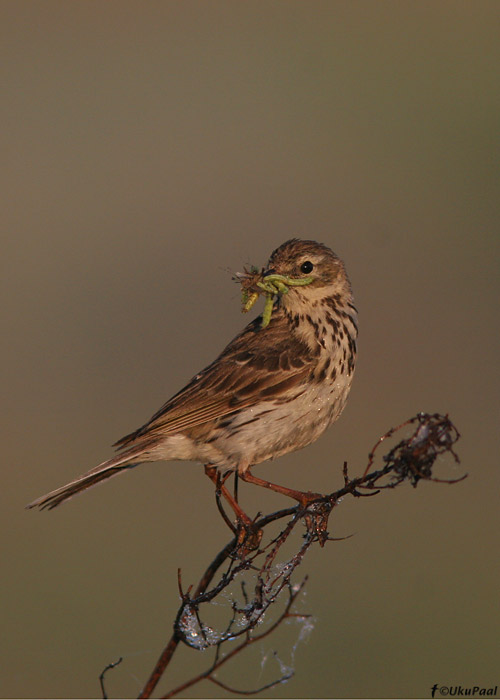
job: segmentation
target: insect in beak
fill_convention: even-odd
[[[274,302],[274,298],[289,292],[289,287],[298,286],[304,286],[309,284],[313,281],[313,277],[308,277],[300,279],[296,279],[281,275],[276,273],[275,269],[271,268],[267,270],[263,270],[259,272],[257,268],[252,267],[250,271],[245,270],[245,273],[236,273],[235,278],[242,286],[242,311],[247,312],[253,307],[259,295],[263,294],[265,297],[265,305],[262,317],[261,327],[264,328],[270,323]]]

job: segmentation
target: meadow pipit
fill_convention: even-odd
[[[254,465],[304,447],[318,438],[343,410],[352,381],[356,356],[357,313],[353,302],[351,288],[343,263],[328,247],[315,241],[291,239],[272,252],[267,268],[258,275],[264,289],[267,280],[276,280],[277,297],[267,313],[266,326],[260,315],[234,338],[218,357],[176,394],[142,427],[117,442],[119,454],[65,485],[32,502],[28,507],[52,508],[81,491],[140,463],[161,460],[191,460],[201,462],[210,478],[221,486],[217,473],[236,471],[242,480],[269,488],[289,496],[304,504],[317,494],[303,493],[262,480],[250,473]],[[240,517],[248,522],[247,518],[222,485],[222,491]],[[289,286],[279,283],[279,279],[289,279]]]

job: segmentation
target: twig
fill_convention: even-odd
[[[259,688],[253,690],[249,690],[235,689],[223,683],[212,676],[207,676],[206,679],[214,683],[220,687],[235,695],[243,695],[247,696],[254,695],[258,694],[266,690],[276,686],[289,680],[294,676],[293,672],[288,673],[279,678]]]
[[[327,541],[339,539],[330,537],[327,530],[330,514],[343,496],[350,495],[356,498],[375,495],[386,489],[391,489],[408,480],[415,488],[420,480],[443,483],[457,483],[467,476],[448,480],[436,478],[431,472],[437,457],[450,452],[455,460],[459,461],[452,447],[460,435],[447,416],[421,413],[389,431],[377,441],[368,456],[368,464],[362,476],[350,479],[346,462],[343,468],[343,486],[334,492],[320,497],[306,507],[298,506],[288,508],[260,517],[249,527],[239,523],[234,536],[208,566],[192,594],[192,586],[183,593],[179,570],[178,581],[181,603],[175,620],[173,635],[165,648],[139,698],[149,698],[170,662],[179,642],[196,649],[203,649],[213,645],[215,653],[212,664],[204,671],[168,692],[164,697],[169,698],[206,679],[233,694],[249,695],[258,693],[288,679],[292,674],[285,674],[279,679],[256,690],[236,690],[214,677],[214,673],[235,656],[254,643],[267,637],[287,618],[308,618],[291,610],[293,604],[305,584],[305,580],[298,586],[292,586],[291,578],[295,570],[301,563],[309,547],[317,541],[322,547]],[[205,604],[210,604],[240,576],[249,574],[255,578],[253,594],[241,581],[242,605],[232,600],[230,617],[222,632],[215,631],[204,624],[200,611]],[[414,425],[413,435],[398,442],[382,459],[382,466],[372,470],[379,445],[402,429]],[[305,523],[304,541],[287,561],[277,564],[278,555],[299,523]],[[257,633],[255,628],[263,619],[264,615],[278,600],[285,589],[289,592],[289,597],[284,610],[267,629]],[[290,518],[279,534],[265,542],[261,538],[263,532],[269,525],[285,518]],[[228,559],[229,565],[210,589],[217,572]],[[226,643],[236,642],[236,646],[227,652]]]
[[[211,680],[222,687],[224,687],[221,682],[213,678],[212,674],[216,671],[224,664],[247,647],[254,643],[263,639],[271,634],[283,621],[289,617],[296,617],[289,614],[290,609],[307,581],[307,576],[302,583],[294,591],[290,586],[289,591],[289,599],[283,612],[273,624],[266,630],[260,634],[252,637],[248,637],[231,651],[221,658],[219,658],[222,642],[217,643],[217,654],[211,666],[199,675],[180,685],[162,696],[162,700],[173,697],[204,679]],[[231,689],[231,692],[241,694],[255,694],[289,679],[293,674],[285,675],[269,684],[255,691],[244,691]]]
[[[123,660],[123,657],[120,657],[118,660],[107,665],[101,673],[99,678],[101,689],[102,696],[103,700],[107,700],[108,696],[104,684],[104,678],[106,674],[109,670],[114,668],[120,664]]]

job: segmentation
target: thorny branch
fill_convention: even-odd
[[[459,459],[453,448],[460,435],[447,415],[420,413],[382,435],[369,453],[367,466],[362,476],[350,479],[346,462],[343,468],[343,487],[314,501],[305,508],[299,506],[291,507],[257,518],[250,529],[239,522],[235,535],[210,563],[193,593],[193,585],[183,590],[180,569],[177,574],[181,604],[175,619],[173,633],[139,697],[149,699],[170,662],[180,642],[195,650],[214,649],[214,658],[206,670],[161,696],[170,699],[203,680],[208,680],[232,694],[253,695],[290,679],[293,675],[293,669],[283,669],[280,678],[251,691],[233,688],[216,678],[215,673],[225,664],[247,648],[272,634],[286,620],[296,618],[304,625],[311,624],[309,616],[296,612],[294,607],[308,577],[299,584],[292,584],[292,576],[310,547],[316,542],[323,547],[327,541],[338,539],[329,537],[327,527],[330,513],[345,495],[357,497],[371,496],[409,481],[415,488],[421,480],[453,484],[465,479],[467,475],[449,480],[434,477],[432,470],[439,455],[451,454],[457,464]],[[204,621],[214,600],[230,609],[226,624],[217,629]],[[379,446],[404,428],[412,427],[411,436],[402,439],[381,458],[382,466],[373,469]],[[299,523],[306,525],[300,544],[293,544],[293,555],[284,555],[282,549]],[[290,518],[278,534],[264,539],[263,532],[271,524]],[[265,615],[272,606],[274,621],[269,621]],[[115,664],[110,664],[100,677],[104,698],[103,674]],[[224,566],[222,573],[216,579],[216,574]],[[278,562],[279,553],[286,558]]]

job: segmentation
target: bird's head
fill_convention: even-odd
[[[263,273],[263,281],[267,277],[272,279],[272,275],[280,275],[296,282],[287,286],[288,292],[281,296],[281,303],[287,309],[297,311],[303,310],[307,312],[308,307],[314,307],[324,299],[338,295],[340,301],[344,303],[352,301],[351,287],[343,264],[339,257],[325,245],[311,240],[291,239],[280,246],[271,254],[267,267]]]

